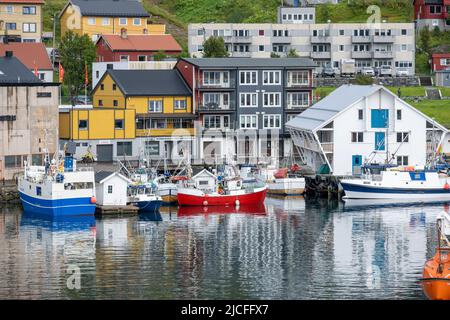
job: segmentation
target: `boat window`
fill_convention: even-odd
[[[42,194],[41,187],[36,187],[36,194],[39,196],[43,195]]]
[[[93,187],[93,183],[91,182],[80,182],[76,183],[65,183],[64,186],[64,190],[73,190],[88,189],[92,189]]]
[[[199,183],[199,185],[208,185],[208,181],[206,180],[200,180]]]

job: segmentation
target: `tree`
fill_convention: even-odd
[[[156,61],[160,61],[164,60],[167,56],[164,51],[160,51],[156,52],[153,56],[153,60]]]
[[[431,43],[431,35],[429,29],[426,27],[420,31],[420,47],[422,51],[428,55],[429,55]]]
[[[272,52],[270,56],[272,58],[279,58],[282,57],[278,54],[274,52]]]
[[[95,45],[89,37],[89,36],[85,34],[81,36],[69,30],[63,37],[59,46],[60,54],[60,62],[64,70],[64,84],[67,85],[70,98],[73,106],[75,103],[75,97],[79,95],[85,87],[85,76],[86,72],[85,69],[87,65],[87,69],[89,83],[91,83],[91,74],[92,64],[96,57]]]
[[[227,57],[229,55],[225,47],[225,43],[223,38],[221,37],[216,37],[212,36],[205,40],[203,44],[203,56],[208,58]]]
[[[372,77],[368,75],[358,74],[355,79],[355,80],[352,81],[353,84],[360,85],[371,85],[375,82],[374,81]]]
[[[291,48],[288,53],[287,56],[289,58],[298,58],[299,56],[295,48]]]

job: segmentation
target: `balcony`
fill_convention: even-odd
[[[334,147],[334,143],[330,143],[326,142],[328,143],[321,143],[322,148],[325,154],[326,153],[333,153],[334,151],[333,152]]]
[[[149,129],[136,129],[136,136],[139,137],[152,137],[173,136],[194,136],[195,134],[195,128],[179,128],[173,129],[175,128],[153,128]]]
[[[355,59],[372,59],[372,52],[370,51],[352,51],[352,58]]]
[[[376,51],[373,53],[373,57],[376,59],[393,59],[394,55],[392,51]]]
[[[219,83],[205,84],[202,82],[197,82],[197,88],[200,89],[209,89],[213,90],[226,89],[234,89],[235,87],[236,81],[233,79],[229,79],[232,80],[226,83]]]
[[[232,103],[228,105],[220,105],[216,103],[210,103],[206,104],[199,104],[198,107],[198,112],[201,113],[224,113],[233,112],[235,109],[235,105],[236,104]]]
[[[311,52],[311,58],[314,59],[331,59],[331,53],[329,52]]]
[[[226,36],[224,37],[224,41],[225,43],[240,44],[238,43],[244,44],[248,44],[252,43],[252,37],[250,36]]]
[[[286,111],[299,112],[306,110],[310,105],[311,104],[305,105],[296,105],[289,103],[288,103],[286,107]]]
[[[232,57],[239,58],[251,58],[252,56],[252,52],[242,52],[234,51],[230,53],[231,58]]]
[[[373,37],[371,36],[352,36],[352,42],[355,43],[371,43],[373,39]]]
[[[331,43],[331,37],[329,36],[311,36],[311,40],[310,40],[312,44],[327,43]]]
[[[392,36],[374,36],[373,38],[373,42],[376,43],[394,43],[394,37]]]
[[[288,36],[282,36],[278,37],[273,37],[272,40],[272,44],[291,44],[292,40],[292,37]]]

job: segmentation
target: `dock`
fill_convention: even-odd
[[[135,206],[131,205],[119,206],[105,206],[97,205],[96,208],[95,216],[98,217],[102,217],[106,216],[110,217],[112,216],[133,215],[137,215],[139,210],[139,208]]]

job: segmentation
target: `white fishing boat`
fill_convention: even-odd
[[[379,173],[379,175],[367,174],[358,179],[344,179],[340,182],[345,193],[344,199],[407,199],[423,201],[431,201],[450,200],[450,178],[445,174],[440,174],[436,171],[423,170],[423,168],[401,167],[395,168],[387,168]]]
[[[18,188],[20,199],[25,211],[31,213],[54,216],[71,215],[94,215],[96,206],[94,172],[92,168],[77,168],[76,162],[71,156],[67,156],[61,159],[54,159],[50,161],[49,156],[45,156],[44,166],[31,166],[26,162],[24,173],[18,180]]]
[[[139,208],[139,212],[153,212],[159,210],[162,203],[162,198],[154,193],[154,189],[155,191],[154,185],[150,183],[146,183],[144,184],[133,184],[128,187],[128,200],[129,204],[133,205]]]
[[[283,168],[278,170],[274,173],[272,178],[267,180],[268,189],[268,193],[273,195],[288,196],[296,196],[301,195],[305,192],[306,183],[305,178],[299,176],[295,174],[290,174],[288,168]]]
[[[156,185],[156,194],[162,198],[162,204],[165,205],[169,205],[176,204],[177,202],[177,177],[169,178],[171,177],[164,175],[162,175],[157,177],[154,181]]]

